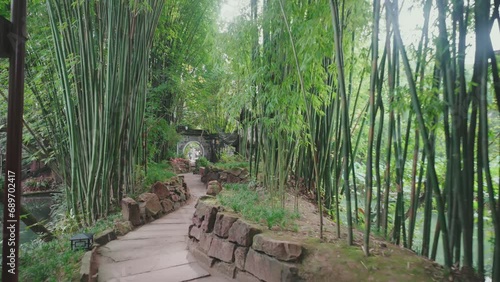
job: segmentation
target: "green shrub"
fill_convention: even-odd
[[[199,169],[201,167],[207,167],[212,164],[204,157],[201,157],[197,159],[195,163],[196,169]]]
[[[152,162],[148,164],[148,165],[144,183],[146,187],[149,187],[156,182],[159,181],[163,182],[176,175],[172,170],[171,165],[168,163],[156,163]]]

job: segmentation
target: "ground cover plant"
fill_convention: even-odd
[[[19,266],[20,272],[19,281],[74,281],[79,279],[78,275],[85,250],[79,250],[75,251],[71,249],[70,238],[74,235],[80,233],[89,233],[96,234],[114,226],[114,222],[121,217],[121,213],[111,214],[106,218],[100,220],[94,225],[90,227],[80,228],[77,223],[74,217],[61,220],[53,224],[53,232],[56,238],[49,242],[44,242],[38,239],[28,243],[22,244],[20,250],[20,259]]]
[[[258,191],[249,188],[248,184],[225,184],[223,191],[219,194],[217,198],[223,206],[227,207],[234,212],[241,214],[243,218],[249,219],[254,222],[262,224],[269,229],[276,227],[288,229],[294,229],[294,219],[298,218],[299,214],[288,209],[281,207],[278,202],[265,195],[265,191]]]

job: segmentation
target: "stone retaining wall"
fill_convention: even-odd
[[[245,168],[236,168],[228,169],[224,170],[219,168],[210,166],[211,167],[202,167],[199,169],[199,173],[201,176],[201,181],[206,184],[211,181],[216,180],[221,183],[244,183],[248,182],[249,174],[248,170]]]
[[[199,262],[229,277],[243,282],[248,281],[284,282],[301,281],[298,268],[303,252],[303,247],[298,243],[273,239],[268,234],[264,234],[260,228],[251,224],[235,215],[224,211],[223,207],[215,205],[215,197],[205,196],[198,200],[193,218],[193,223],[189,228],[189,238],[188,249]]]
[[[165,182],[156,182],[151,187],[151,192],[145,193],[138,196],[136,200],[128,197],[122,199],[121,204],[123,219],[124,222],[130,222],[130,226],[138,226],[146,223],[158,218],[163,215],[171,212],[181,207],[190,197],[190,193],[183,176],[176,176]],[[117,229],[121,229],[121,226],[117,226]]]

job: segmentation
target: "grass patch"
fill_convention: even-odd
[[[61,236],[48,243],[37,240],[27,243],[21,245],[19,260],[19,281],[72,281],[77,279],[76,275],[79,271],[80,265],[80,261],[86,251],[72,251],[70,245],[70,240],[71,235]]]
[[[247,184],[226,184],[224,191],[217,196],[222,205],[231,209],[235,212],[241,214],[243,218],[266,225],[270,229],[275,226],[283,228],[288,228],[292,226],[295,219],[299,218],[299,214],[290,211],[281,207],[277,206],[278,201],[274,201],[267,193],[262,195],[255,191],[249,189]]]
[[[63,230],[60,226],[55,232],[56,238],[50,242],[43,242],[40,240],[36,240],[21,245],[19,259],[19,281],[74,281],[79,279],[78,275],[81,264],[80,263],[85,251],[81,250],[75,251],[71,250],[70,239],[75,233],[92,233],[96,234],[114,226],[114,220],[122,216],[119,212],[111,215],[104,219],[100,219],[96,224],[90,227],[81,228],[76,232],[68,234],[63,234],[57,230]]]
[[[213,165],[215,167],[223,170],[237,168],[249,168],[249,164],[245,158],[238,154],[228,155],[223,153],[219,161]]]

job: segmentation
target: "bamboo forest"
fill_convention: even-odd
[[[0,0],[0,114],[0,161],[3,212],[8,214],[11,201],[3,194],[10,190],[9,147],[12,93],[14,54],[26,54],[20,73],[24,80],[24,111],[18,111],[22,129],[19,183],[20,213],[19,280],[2,275],[3,281],[418,281],[500,281],[500,0],[58,0],[26,0],[25,32],[16,34],[16,3],[24,0]],[[127,238],[187,209],[190,221],[179,233],[196,259],[186,264],[210,261],[206,278],[163,274],[118,269],[109,278],[105,268],[122,260],[106,253],[119,243],[144,240]],[[283,259],[258,244],[264,235],[300,242],[297,257]],[[236,215],[260,228],[249,245],[231,239],[236,217],[227,226],[229,236],[222,231],[228,215]],[[94,248],[74,250],[73,243],[78,234],[93,234]],[[97,274],[82,276],[87,249],[92,266],[94,254],[99,257]],[[215,245],[218,240],[234,249],[227,261]],[[117,241],[102,244],[98,234],[112,230]],[[158,238],[154,248],[136,248],[150,257],[160,255]],[[214,212],[198,218],[201,205],[218,204]],[[269,261],[269,267],[253,267],[253,257]],[[210,236],[211,245],[202,253],[204,236]],[[238,249],[244,249],[245,263],[238,263]],[[7,246],[3,246],[3,268],[7,267]],[[144,226],[134,223],[132,207],[137,208],[137,222]],[[194,186],[202,184],[203,194],[198,195]],[[160,211],[152,209],[152,196]],[[6,226],[2,244],[7,243]]]

